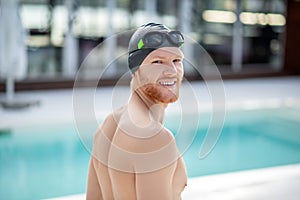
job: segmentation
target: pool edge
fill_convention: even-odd
[[[276,200],[277,199],[282,199],[283,196],[287,197],[289,196],[293,197],[300,193],[298,189],[300,186],[300,164],[290,164],[292,165],[287,165],[250,170],[211,175],[189,178],[187,186],[183,192],[182,199],[192,200],[200,199],[199,198],[208,200],[217,199],[229,200],[236,199],[244,199],[245,196],[248,199],[263,199],[267,198]],[[49,200],[70,200],[85,199],[85,193],[81,194],[71,195],[48,199]],[[275,190],[278,186],[281,190]],[[273,195],[271,197],[267,195]]]

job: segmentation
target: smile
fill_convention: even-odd
[[[176,83],[176,81],[159,81],[159,84],[163,86],[174,86]]]

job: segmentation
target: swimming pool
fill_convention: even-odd
[[[19,127],[9,131],[1,131],[0,138],[0,199],[39,199],[81,193],[85,192],[89,154],[85,149],[78,137],[75,129],[72,125],[63,123],[52,126]],[[242,110],[231,111],[227,113],[224,127],[221,135],[214,149],[208,156],[203,159],[199,159],[199,151],[207,129],[205,125],[199,127],[195,139],[190,147],[184,154],[184,158],[186,162],[189,176],[190,177],[244,170],[300,163],[300,113],[298,109],[285,107],[284,108],[264,109]],[[172,117],[165,124],[172,130],[176,131]],[[204,120],[207,118],[206,113],[199,116]]]

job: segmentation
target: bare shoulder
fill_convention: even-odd
[[[146,153],[150,151],[155,151],[168,145],[173,145],[175,144],[175,140],[171,132],[162,126],[158,128],[154,128],[152,127],[140,129],[140,128],[131,127],[127,129],[128,128],[123,128],[119,126],[118,126],[116,130],[115,136],[113,142],[115,144],[127,151],[133,152],[136,153]]]
[[[124,106],[122,107],[121,107],[117,109],[111,113],[107,115],[107,116],[104,120],[100,127],[100,128],[105,129],[110,128],[112,125],[115,126],[117,125],[123,112],[125,108],[125,106]]]
[[[178,153],[175,141],[172,135],[167,129],[163,128],[157,132],[154,136],[150,137],[137,137],[142,133],[136,133],[138,136],[134,136],[133,133],[129,133],[119,128],[117,128],[115,135],[112,142],[112,146],[110,152],[110,160],[113,165],[117,166],[121,166],[126,169],[127,172],[139,173],[152,172],[166,167],[177,163]]]
[[[107,115],[106,117],[98,128],[95,135],[94,140],[97,140],[100,136],[101,135],[105,135],[111,142],[113,138],[118,125],[118,122],[120,118],[122,110],[125,108],[123,107],[122,107]]]

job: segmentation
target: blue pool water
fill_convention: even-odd
[[[78,137],[75,129],[70,125],[56,125],[47,127],[35,125],[34,127],[18,129],[10,131],[0,131],[0,199],[37,199],[54,197],[85,192],[89,158],[90,154],[86,150]],[[203,159],[199,159],[199,151],[207,130],[207,126],[202,126],[197,130],[197,134],[192,144],[184,154],[189,176],[191,177],[212,174],[283,165],[300,163],[300,113],[294,109],[284,108],[272,109],[228,112],[226,116],[225,124],[220,137],[215,147],[209,155]],[[176,131],[174,124],[172,119],[165,123],[171,130]],[[201,114],[200,118],[205,120],[206,116]]]

